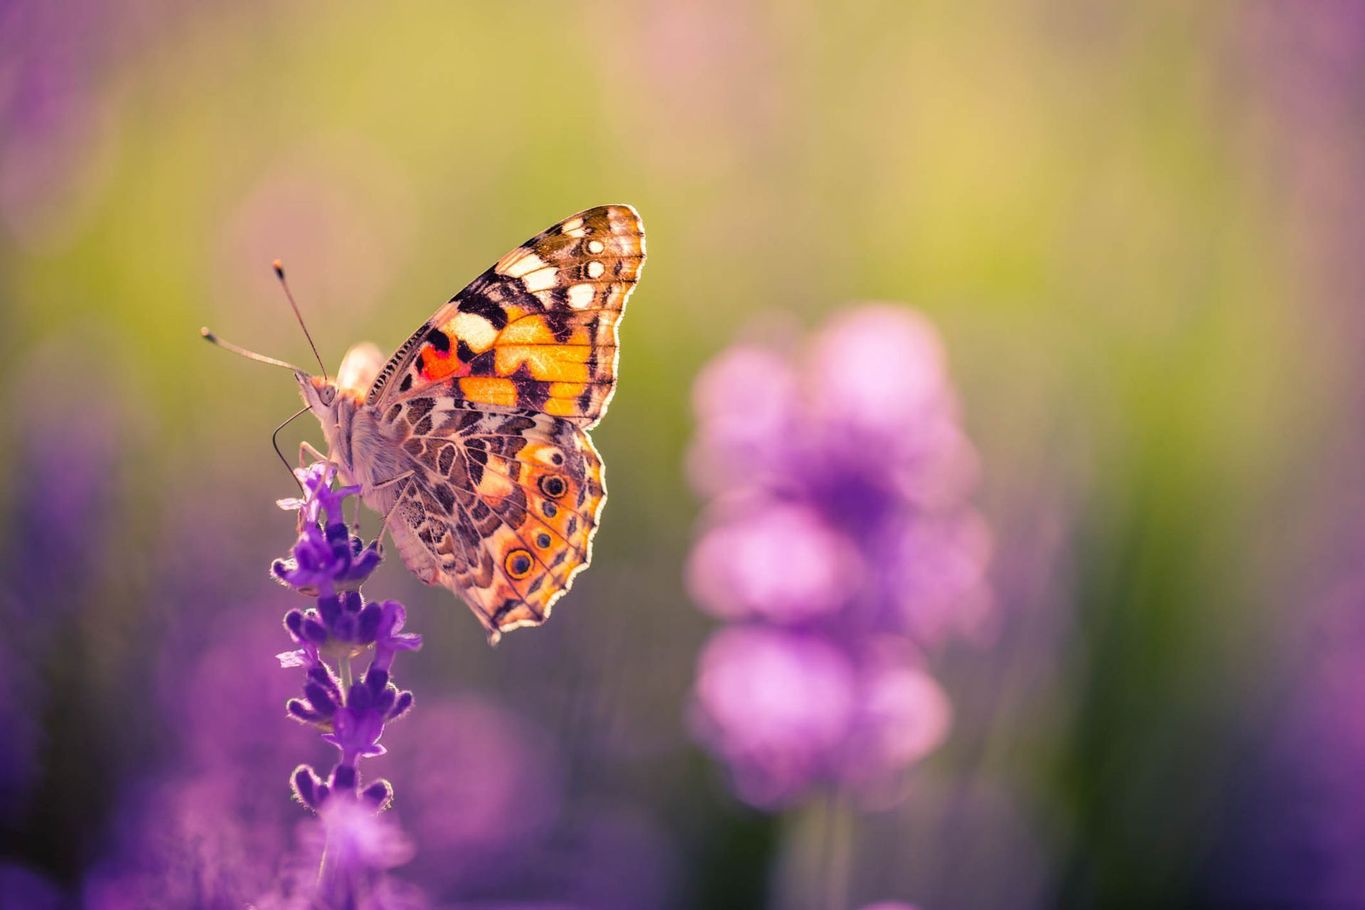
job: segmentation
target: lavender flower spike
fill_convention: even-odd
[[[357,906],[358,889],[370,889],[394,861],[390,850],[372,867],[355,868],[356,862],[365,867],[369,853],[349,848],[360,813],[372,816],[391,805],[393,786],[382,778],[362,786],[360,760],[385,753],[380,740],[388,723],[406,714],[414,702],[412,692],[399,689],[392,680],[392,666],[398,652],[420,649],[421,636],[403,631],[407,613],[398,601],[366,602],[359,589],[382,559],[376,542],[366,546],[344,522],[344,499],[359,492],[359,487],[334,487],[335,465],[323,461],[296,471],[304,495],[278,501],[281,508],[298,511],[300,533],[288,557],[274,561],[270,572],[277,581],[315,600],[311,607],[289,610],[283,621],[297,648],[278,655],[282,667],[305,669],[301,698],[290,699],[285,708],[292,719],[314,727],[341,753],[337,762],[325,777],[307,764],[299,765],[290,777],[295,799],[321,816],[328,839],[327,855],[319,874],[319,898],[325,906]],[[351,661],[370,653],[370,662],[362,675],[353,679]]]
[[[381,559],[377,541],[368,547],[350,533],[344,519],[342,506],[345,499],[361,490],[357,485],[332,490],[336,467],[328,462],[319,462],[295,472],[303,489],[303,497],[277,500],[280,509],[299,511],[301,532],[289,556],[272,562],[271,573],[278,582],[308,595],[331,594],[336,590],[356,591],[377,567]]]

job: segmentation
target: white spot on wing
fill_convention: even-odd
[[[519,247],[501,259],[495,268],[498,273],[511,277],[519,278],[529,273],[546,267],[546,263],[534,253]]]
[[[458,338],[462,339],[475,351],[485,351],[493,345],[497,335],[497,331],[487,319],[477,314],[461,312],[453,319],[450,324]]]
[[[533,293],[553,289],[557,284],[557,269],[553,267],[545,267],[524,275],[521,280],[528,291]]]
[[[602,262],[593,260],[587,264],[587,273],[589,277],[595,279],[601,276],[605,272],[605,267]]]
[[[575,217],[561,224],[562,229],[565,234],[576,238],[585,236],[584,223],[582,217]]]
[[[591,304],[595,296],[595,291],[592,285],[585,284],[578,284],[570,287],[567,293],[570,306],[576,309],[583,309]]]
[[[587,247],[590,253],[595,254],[599,254],[603,252],[605,248],[604,242],[595,239],[588,242]]]

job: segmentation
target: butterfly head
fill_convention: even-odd
[[[352,347],[345,356],[334,380],[310,374],[302,370],[296,370],[295,375],[303,401],[325,426],[334,426],[343,422],[343,409],[353,410],[362,404],[370,387],[384,364],[383,354],[374,344],[366,342]]]
[[[295,372],[295,377],[300,387],[301,396],[305,404],[321,419],[326,420],[332,417],[338,398],[338,389],[336,383],[324,378],[312,375],[300,370]]]

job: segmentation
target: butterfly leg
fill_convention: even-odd
[[[305,440],[300,442],[299,451],[299,467],[305,467],[308,460],[315,461],[330,461],[329,456],[325,455],[319,451],[310,443]]]
[[[385,512],[378,532],[375,538],[376,544],[382,554],[382,541],[390,519],[395,510],[398,503],[401,499],[402,488],[400,487],[394,501]],[[377,483],[370,487],[371,491],[381,489],[405,481],[414,476],[415,472],[410,470],[389,479]]]

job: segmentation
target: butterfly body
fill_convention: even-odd
[[[301,396],[320,421],[330,454],[347,482],[361,485],[364,503],[390,518],[387,527],[405,564],[425,583],[447,587],[466,601],[494,640],[510,629],[542,623],[591,557],[591,543],[605,499],[602,462],[587,433],[603,415],[615,387],[617,325],[644,258],[644,235],[637,213],[627,205],[587,209],[517,247],[443,306],[384,363],[373,345],[349,351],[335,382],[298,373]]]

